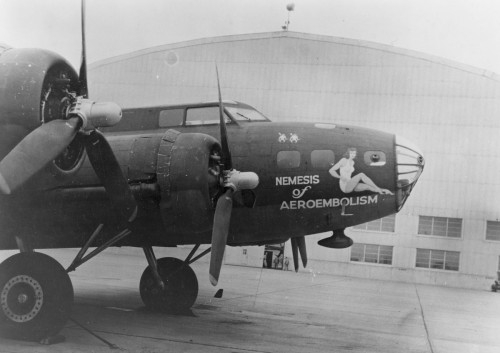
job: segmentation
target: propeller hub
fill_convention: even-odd
[[[225,171],[224,184],[223,186],[226,188],[231,188],[235,192],[239,190],[243,190],[254,189],[259,185],[259,178],[257,174],[253,172],[241,172],[233,169],[229,171]]]
[[[71,107],[68,113],[68,117],[77,116],[82,120],[82,129],[87,130],[92,130],[99,127],[107,127],[115,125],[122,119],[122,110],[116,103],[110,102],[94,102],[84,98],[78,97],[74,104]]]

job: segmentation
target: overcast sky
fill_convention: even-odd
[[[154,46],[213,36],[278,31],[287,19],[288,13],[286,5],[293,2],[296,8],[290,14],[290,31],[365,40],[410,49],[456,61],[465,64],[500,73],[500,1],[496,0],[284,0],[87,0],[87,47],[89,63],[106,58]],[[80,64],[80,0],[0,0],[0,41],[15,47],[39,47],[56,51],[68,59],[76,68]]]

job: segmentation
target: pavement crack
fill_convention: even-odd
[[[143,339],[159,341],[166,342],[171,342],[178,343],[187,344],[195,346],[200,346],[218,348],[233,350],[236,352],[263,353],[273,353],[273,351],[244,348],[228,345],[219,344],[206,342],[198,342],[191,339],[187,340],[169,338],[165,338],[145,335],[126,333],[122,333],[103,330],[92,330],[97,333],[119,336],[127,337],[137,339]],[[81,329],[78,327],[73,327],[72,329]]]
[[[419,304],[422,318],[426,334],[427,339],[431,353],[434,353],[434,351],[432,343],[427,325],[423,308],[418,290],[418,288],[416,284],[414,286],[417,297]]]

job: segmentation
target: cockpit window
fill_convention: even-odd
[[[253,109],[246,108],[238,106],[230,106],[226,105],[225,108],[231,115],[235,120],[242,121],[267,121],[268,119],[259,112]]]
[[[186,118],[186,125],[201,125],[218,124],[220,120],[219,113],[219,106],[214,106],[210,107],[189,108],[187,111]],[[228,125],[231,121],[227,114],[224,114],[225,120]]]
[[[384,152],[378,151],[368,151],[364,153],[364,158],[365,164],[366,164],[370,166],[384,166],[386,163],[386,156]]]
[[[184,109],[171,109],[167,110],[164,110],[160,111],[159,116],[159,127],[163,127],[176,126],[182,125],[184,114]]]

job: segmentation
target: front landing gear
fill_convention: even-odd
[[[0,333],[5,336],[18,339],[38,341],[56,334],[60,331],[69,318],[73,302],[73,288],[69,277],[63,267],[55,260],[47,255],[34,252],[24,252],[12,256],[0,264]]]
[[[157,272],[161,279],[161,283],[158,283],[151,265],[146,268],[140,280],[140,294],[143,301],[147,308],[158,311],[177,313],[187,311],[195,303],[198,293],[198,283],[196,275],[190,266],[183,261],[175,258],[166,257],[156,261]]]

